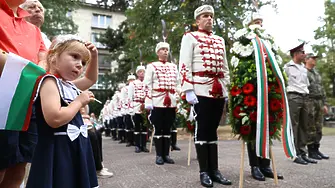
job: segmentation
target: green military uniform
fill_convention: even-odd
[[[317,159],[321,159],[323,158],[327,160],[328,156],[319,153],[320,142],[322,137],[323,115],[323,108],[325,104],[326,98],[325,91],[322,85],[322,82],[320,74],[318,73],[314,67],[310,69],[309,68],[307,74],[310,84],[308,88],[309,90],[309,98],[310,102],[309,111],[309,132],[310,138],[308,147],[309,157],[312,158]],[[310,58],[314,58],[318,57],[313,54],[307,54],[306,59]]]

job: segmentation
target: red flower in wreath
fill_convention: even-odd
[[[192,122],[187,121],[186,123],[188,130],[193,131],[194,130],[194,126],[190,123]]]
[[[276,121],[279,122],[282,118],[283,120],[283,112],[279,112],[277,115],[277,117]]]
[[[271,99],[270,102],[270,110],[273,111],[277,111],[281,109],[282,107],[280,100],[276,99]]]
[[[236,118],[240,119],[242,117],[238,114],[245,112],[243,111],[241,106],[236,106],[233,111],[233,116]]]
[[[251,131],[251,126],[249,125],[243,125],[245,126],[241,126],[240,129],[240,134],[243,135],[249,135]]]
[[[256,105],[257,101],[256,97],[252,96],[246,96],[244,99],[244,104],[249,107],[257,106]]]
[[[271,136],[273,136],[277,130],[276,126],[275,125],[271,131],[271,127],[270,129],[269,134]]]
[[[255,112],[250,113],[250,120],[254,122],[258,121],[257,120],[257,111],[253,111]]]
[[[181,99],[184,100],[186,100],[186,95],[184,93],[182,96],[181,94]]]
[[[279,85],[276,83],[269,83],[268,88],[268,92],[275,91],[275,93],[281,93],[281,91]]]
[[[236,96],[242,93],[242,91],[239,87],[235,86],[231,89],[231,94],[232,96]]]
[[[269,115],[269,123],[271,123],[275,122],[275,119],[273,115]]]
[[[244,94],[248,95],[252,93],[254,90],[254,85],[250,83],[246,83],[243,87],[242,89]]]

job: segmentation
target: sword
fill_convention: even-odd
[[[161,20],[162,26],[162,33],[163,41],[166,42],[167,37],[166,24],[164,20],[163,19]]]

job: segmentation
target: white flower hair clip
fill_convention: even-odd
[[[85,42],[82,38],[77,35],[69,34],[65,34],[67,35],[59,35],[55,38],[53,42],[54,44],[52,48],[52,50],[53,50],[60,46],[60,45],[66,43],[64,42],[73,41],[77,41],[81,43],[85,44]]]

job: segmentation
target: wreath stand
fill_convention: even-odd
[[[241,153],[240,170],[240,171],[239,188],[243,188],[244,176],[244,164],[245,148],[245,143],[246,142],[242,141]],[[272,165],[274,176],[274,180],[276,187],[278,184],[278,178],[276,168],[274,155],[272,150],[272,146],[270,145],[269,147],[270,155],[272,163]]]
[[[192,133],[190,133],[189,136],[188,153],[187,165],[190,166],[190,160],[191,152],[192,138]]]
[[[155,133],[155,129],[153,129],[150,140],[149,153],[151,153],[152,149],[153,142],[153,138]]]

